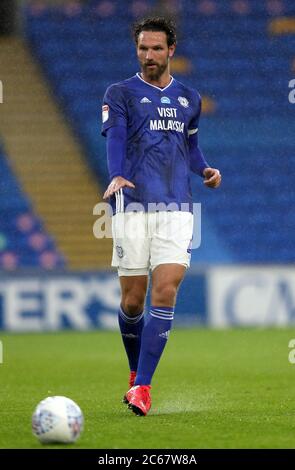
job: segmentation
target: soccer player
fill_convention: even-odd
[[[221,181],[220,171],[208,165],[198,145],[198,125],[201,109],[201,99],[197,91],[182,84],[170,75],[169,65],[176,48],[176,35],[174,23],[164,18],[147,18],[134,26],[134,36],[141,72],[130,78],[110,86],[105,93],[102,110],[102,133],[106,138],[108,167],[110,182],[103,199],[109,198],[113,208],[112,226],[113,234],[113,251],[112,266],[117,267],[122,295],[118,316],[119,326],[130,366],[129,389],[123,400],[135,414],[145,416],[151,407],[151,381],[167,341],[173,320],[177,291],[190,262],[193,225],[192,200],[189,174],[190,170],[204,178],[204,184],[211,188],[217,188]],[[151,275],[151,308],[145,319],[143,314],[150,271]]]

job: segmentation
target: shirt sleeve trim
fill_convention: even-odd
[[[190,129],[188,130],[188,134],[189,136],[194,134],[198,132],[198,128],[194,128],[196,129]]]

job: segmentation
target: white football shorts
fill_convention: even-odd
[[[119,212],[112,217],[113,253],[112,262],[112,266],[118,268],[118,274],[123,276],[128,275],[147,275],[150,269],[152,270],[160,264],[173,263],[181,264],[188,268],[190,264],[192,235],[193,233],[193,214],[189,212],[179,211],[173,211],[145,212],[141,211],[139,212]]]

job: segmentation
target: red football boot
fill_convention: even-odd
[[[136,376],[136,371],[132,371],[130,372],[129,381],[129,389],[133,387],[135,382]],[[126,393],[123,398],[123,403],[127,404],[130,402],[127,399],[127,393]]]
[[[126,397],[129,403],[128,406],[136,415],[141,416],[146,416],[151,407],[151,398],[150,393],[151,385],[138,385],[134,386],[127,392]]]

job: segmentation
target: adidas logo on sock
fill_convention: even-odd
[[[151,101],[146,97],[145,97],[141,99],[140,103],[151,103]]]
[[[163,338],[168,339],[170,332],[170,330],[167,331],[163,333],[159,334],[159,336]]]

